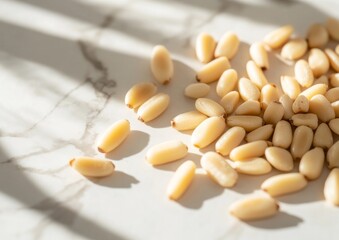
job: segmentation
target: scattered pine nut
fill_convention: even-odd
[[[337,72],[339,72],[339,55],[338,55],[331,49],[327,48],[326,50],[325,48],[325,52],[329,60],[331,67]]]
[[[208,84],[202,83],[192,83],[187,86],[184,91],[185,96],[195,99],[200,98],[207,96],[210,90],[210,86]]]
[[[284,148],[276,147],[272,146],[274,147],[270,147],[266,148],[265,152],[265,156],[267,160],[272,166],[278,170],[286,172],[290,171],[293,169],[294,163],[291,153],[285,149]]]
[[[305,176],[308,180],[314,180],[318,178],[320,176],[323,169],[325,158],[324,150],[319,147],[317,147],[309,151],[304,154],[300,161],[299,168],[299,172]]]
[[[261,140],[267,140],[272,136],[274,129],[273,125],[272,124],[268,124],[258,128],[248,133],[245,139],[247,142],[251,142]]]
[[[216,58],[221,57],[227,57],[228,59],[232,59],[235,55],[237,53],[240,42],[239,38],[238,37],[235,33],[231,32],[226,32],[221,38],[218,43],[216,47],[215,52],[214,54]]]
[[[304,96],[309,100],[316,95],[320,94],[323,95],[325,94],[328,88],[328,85],[326,84],[316,84],[306,89],[299,94]]]
[[[259,67],[264,70],[269,69],[269,66],[268,55],[263,43],[259,42],[254,42],[250,47],[249,52],[252,59],[256,64]]]
[[[261,112],[261,106],[259,102],[254,100],[249,100],[244,102],[240,105],[239,105],[235,111],[235,115],[259,115]]]
[[[227,119],[227,125],[231,127],[238,126],[243,128],[248,132],[258,128],[262,126],[263,124],[263,120],[261,117],[255,116],[229,116]]]
[[[270,103],[273,102],[278,101],[280,96],[276,85],[272,83],[268,83],[270,84],[265,85],[261,90],[260,100],[262,108],[265,110]]]
[[[205,33],[200,33],[202,34],[199,34],[196,40],[196,55],[198,60],[203,63],[207,63],[211,61],[214,57],[214,53],[216,45],[216,42],[213,37],[209,34]]]
[[[335,113],[332,107],[330,102],[328,101],[326,97],[320,94],[318,94],[311,98],[311,99],[309,103],[309,111],[312,113],[314,113],[319,117],[317,118],[323,122],[327,122],[335,118]]]
[[[268,82],[261,68],[257,66],[255,62],[251,60],[247,62],[246,67],[247,75],[248,75],[250,80],[260,89],[262,89]]]
[[[221,97],[223,97],[228,93],[232,91],[236,88],[238,81],[238,77],[237,72],[233,69],[226,69],[228,70],[224,71],[217,83],[216,90],[217,94]]]
[[[336,168],[331,171],[326,180],[324,188],[324,194],[326,201],[334,205],[339,206],[339,169],[337,168]]]
[[[284,108],[280,102],[275,102],[277,101],[269,103],[265,111],[263,116],[263,120],[268,124],[272,124],[274,125],[282,119],[284,115]]]
[[[253,159],[248,159],[245,161],[237,161],[234,163],[234,167],[236,171],[243,174],[252,175],[263,175],[268,173],[271,172],[272,168],[270,164],[266,159],[262,158],[251,158]]]
[[[240,127],[235,126],[227,130],[218,140],[215,145],[215,151],[224,156],[228,156],[231,151],[231,150],[240,145],[244,138],[246,133],[244,129]]]
[[[297,98],[300,93],[300,86],[296,79],[294,77],[288,76],[281,76],[281,84],[283,92],[289,96],[293,100]]]
[[[276,124],[276,125],[272,139],[273,146],[279,147],[287,149],[289,148],[292,142],[293,136],[292,129],[290,123],[286,121],[282,120]]]
[[[264,41],[267,45],[273,49],[275,49],[279,48],[285,44],[288,41],[294,30],[293,26],[289,25],[285,25],[271,32],[264,37]]]
[[[220,100],[220,105],[224,108],[227,115],[232,113],[234,110],[240,99],[240,96],[238,92],[236,91],[232,91],[228,93]]]
[[[339,141],[338,141],[332,145],[329,149],[327,153],[327,154],[326,158],[328,163],[328,167],[331,169],[332,168],[339,167],[339,157],[338,159],[339,153]]]
[[[312,70],[309,65],[308,62],[302,59],[297,61],[294,68],[295,76],[295,77],[299,84],[303,87],[309,87],[313,84],[314,78]]]
[[[225,113],[223,106],[211,99],[207,98],[198,98],[195,102],[195,106],[198,111],[210,117],[215,116],[223,116]]]
[[[263,156],[267,147],[268,146],[266,141],[260,140],[258,141],[256,141],[244,144],[233,149],[229,155],[231,160],[236,161],[242,161],[250,158],[254,158]]]
[[[295,60],[299,59],[306,53],[307,49],[307,42],[303,39],[293,39],[289,41],[282,47],[281,54],[282,57],[288,60]]]
[[[314,49],[311,49],[309,54],[308,61],[310,67],[313,73],[314,77],[318,77],[324,74],[328,71],[330,67],[330,63],[326,55],[322,50],[317,48],[312,48]]]
[[[130,89],[128,91],[125,96],[125,103],[127,107],[135,109],[137,108],[150,98],[156,94],[157,88],[155,84],[154,83],[142,82],[143,83],[136,84]]]
[[[307,35],[308,44],[310,48],[320,48],[326,45],[329,39],[329,35],[327,29],[321,24],[315,23],[317,24],[313,24],[309,29]]]
[[[309,104],[310,104],[308,99],[303,95],[299,95],[295,100],[293,103],[292,108],[292,109],[294,113],[304,112],[304,113],[309,111]]]
[[[183,131],[195,129],[201,122],[208,118],[207,116],[203,114],[198,111],[190,111],[177,115],[176,118],[175,116],[171,122],[171,126],[177,130],[179,131]]]
[[[291,121],[292,125],[297,126],[301,126],[303,125],[309,127],[314,130],[318,127],[318,118],[316,114],[310,113],[307,113],[303,114],[296,114],[292,116]]]
[[[169,95],[162,93],[158,93],[158,94],[154,96],[149,99],[139,107],[138,112],[137,110],[138,119],[143,122],[148,122],[156,118],[160,115],[166,110],[169,105],[170,100]]]
[[[114,171],[115,167],[112,161],[111,160],[101,159],[90,157],[75,157],[69,161],[69,165],[76,170],[81,174],[87,177],[103,177],[111,175]]]
[[[210,62],[202,67],[202,69],[197,72],[196,78],[198,82],[206,83],[210,83],[218,80],[221,76],[224,71],[230,68],[230,64],[227,58],[225,57],[220,57]]]
[[[252,81],[244,77],[239,79],[238,86],[239,93],[242,99],[246,101],[249,100],[258,100],[260,97],[260,91]]]
[[[169,52],[165,47],[161,45],[158,45],[153,48],[151,59],[151,69],[154,76],[156,80],[160,83],[165,85],[168,84],[173,76],[174,69],[173,68],[173,63]]]
[[[313,140],[313,132],[311,128],[304,126],[300,126],[295,129],[294,133],[290,150],[292,155],[294,159],[300,159],[310,148],[312,144]]]
[[[326,123],[321,123],[316,130],[314,135],[313,144],[314,147],[320,147],[326,150],[330,148],[333,144],[333,138],[332,133],[330,129]]]

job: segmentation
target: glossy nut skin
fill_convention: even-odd
[[[138,108],[137,115],[138,115],[138,119],[143,122],[147,122],[151,121],[161,115],[168,107],[170,102],[170,98],[169,95],[163,93],[159,93],[149,99]]]
[[[196,40],[196,44],[195,48],[196,54],[198,60],[203,63],[207,63],[211,61],[214,57],[214,53],[216,45],[216,41],[215,40],[210,34],[206,33],[202,33],[200,34],[199,34]]]
[[[299,38],[297,39],[293,39],[289,41],[282,47],[281,54],[282,57],[288,60],[295,60],[299,59],[306,53],[307,49],[308,46],[306,41],[303,39]]]
[[[319,95],[324,95],[326,92],[328,88],[328,84],[316,84],[306,89],[299,94],[304,96],[309,100],[310,100],[316,95],[321,94]]]
[[[329,168],[331,169],[337,167],[339,167],[339,157],[338,159],[339,153],[339,141],[338,141],[332,145],[327,152],[326,158],[328,165]]]
[[[332,133],[330,129],[326,123],[321,123],[317,128],[314,135],[313,144],[314,147],[320,147],[326,150],[330,148],[333,144],[333,138]]]
[[[280,97],[278,89],[276,85],[272,83],[268,83],[270,84],[266,84],[261,90],[260,99],[262,109],[265,110],[267,107],[271,102],[278,101]]]
[[[266,148],[265,152],[265,156],[267,160],[272,166],[278,170],[286,172],[290,171],[293,169],[294,163],[292,156],[288,150],[278,147],[273,147],[275,146]]]
[[[303,87],[309,87],[313,84],[314,78],[312,70],[309,65],[308,62],[302,59],[297,61],[294,68],[295,76],[295,77],[299,84]]]
[[[246,115],[248,116],[229,116],[227,119],[227,125],[230,127],[238,126],[244,128],[247,132],[252,131],[262,126],[263,124],[263,120],[261,117],[257,116],[250,116]]]
[[[284,115],[284,108],[280,102],[271,102],[267,107],[264,113],[263,118],[266,124],[272,124],[274,125],[282,119]]]
[[[114,171],[115,167],[112,161],[111,160],[101,159],[90,157],[75,157],[68,162],[70,166],[81,174],[88,177],[105,177],[111,175]]]
[[[222,98],[219,103],[222,105],[225,110],[226,114],[231,114],[234,110],[238,103],[240,99],[240,96],[238,92],[236,91],[232,91],[228,93],[223,97]]]
[[[305,176],[308,180],[313,180],[317,179],[321,175],[323,168],[325,157],[324,150],[321,148],[317,147],[309,151],[304,154],[300,161],[299,168],[299,172]]]
[[[268,173],[271,172],[272,169],[271,165],[266,159],[262,158],[250,158],[252,159],[248,159],[245,161],[237,161],[234,163],[234,167],[236,171],[243,174],[252,175],[263,175]]]
[[[299,83],[297,81],[294,77],[288,76],[281,76],[281,80],[280,80],[283,92],[289,96],[293,100],[297,98],[300,93],[301,92]]]
[[[249,51],[251,58],[256,64],[259,67],[264,70],[269,69],[269,64],[268,55],[263,43],[261,42],[253,42],[255,43],[251,44]]]
[[[244,77],[239,79],[238,86],[239,93],[241,97],[244,101],[251,100],[258,100],[260,97],[260,92],[256,85],[250,80]]]
[[[228,93],[232,91],[236,88],[238,81],[238,76],[237,72],[233,69],[227,69],[227,70],[223,72],[223,73],[218,81],[216,88],[216,93],[217,91],[218,96],[223,97]]]
[[[251,60],[247,62],[246,67],[247,75],[248,75],[250,80],[260,89],[268,83],[268,82],[261,68],[257,66],[255,62]]]
[[[333,133],[334,133],[339,136],[339,118],[335,118],[335,119],[330,120],[328,124]]]
[[[312,144],[313,140],[313,132],[311,128],[304,126],[300,126],[295,129],[291,146],[290,150],[292,155],[294,159],[300,159],[310,148]]]
[[[198,98],[195,102],[195,106],[198,111],[210,117],[215,116],[223,116],[225,113],[225,109],[218,103],[211,99],[207,98]]]
[[[292,117],[294,113],[292,108],[293,104],[293,101],[288,95],[284,94],[279,99],[279,101],[282,105],[284,109],[284,114],[283,119],[288,120]]]
[[[234,113],[236,114],[234,115],[260,115],[261,111],[261,106],[260,102],[253,100],[247,100],[238,106]]]
[[[198,82],[206,83],[210,83],[216,81],[220,78],[224,71],[230,68],[230,64],[227,58],[225,57],[221,57],[216,59],[215,59],[202,67],[197,73],[196,78]]]
[[[337,72],[339,72],[339,55],[335,53],[332,49],[327,48],[324,50],[329,60],[331,67]]]
[[[151,57],[151,69],[154,76],[157,81],[162,84],[168,84],[173,76],[174,70],[173,63],[169,52],[165,47],[161,45],[156,45],[153,49]]]
[[[327,122],[335,118],[335,113],[332,107],[330,102],[328,101],[326,97],[320,94],[318,94],[311,98],[310,102],[309,103],[309,112],[313,113],[317,115],[319,120],[323,122]]]
[[[231,150],[240,145],[240,144],[243,140],[246,134],[246,132],[243,128],[235,126],[227,130],[217,141],[215,145],[215,151],[224,156],[228,156],[231,151]]]
[[[263,156],[267,147],[267,142],[262,140],[258,140],[260,141],[256,141],[244,144],[233,149],[230,154],[229,156],[231,160],[236,161],[242,161],[247,159],[252,158]]]
[[[293,26],[289,25],[285,25],[269,33],[264,37],[264,41],[270,48],[275,49],[279,48],[285,44],[288,41],[294,30]]]
[[[324,189],[324,194],[326,201],[334,205],[339,206],[339,168],[336,168],[332,170],[328,176],[325,182]]]
[[[143,82],[141,83],[136,84],[129,89],[125,96],[125,103],[127,107],[135,109],[141,105],[150,98],[156,94],[157,88],[155,84],[147,82]]]
[[[226,32],[221,38],[218,43],[216,47],[214,55],[216,58],[221,57],[228,57],[226,58],[231,59],[234,57],[238,50],[240,43],[240,41],[237,35],[233,32]]]
[[[172,127],[179,131],[183,131],[195,129],[201,122],[208,118],[207,116],[203,114],[198,111],[190,111],[178,115],[172,119],[171,124]]]
[[[280,121],[276,124],[276,125],[272,139],[273,146],[275,146],[287,149],[288,148],[289,148],[292,142],[293,136],[292,129],[290,123],[284,120]]]
[[[312,48],[314,49],[311,49],[309,54],[308,61],[310,67],[313,73],[314,77],[318,77],[324,74],[326,74],[330,67],[330,63],[326,55],[322,50],[317,48]]]
[[[261,140],[267,140],[272,136],[274,129],[273,124],[267,124],[252,131],[247,134],[246,138],[245,138],[247,142],[251,142]]]
[[[307,113],[303,114],[296,114],[292,116],[291,121],[292,125],[297,126],[301,126],[303,125],[309,127],[314,130],[318,127],[318,118],[316,114],[310,113]]]
[[[192,84],[187,85],[184,91],[184,95],[190,98],[197,99],[197,98],[201,98],[207,96],[210,90],[210,86],[208,84],[202,83],[192,83]]]

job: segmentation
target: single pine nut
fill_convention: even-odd
[[[198,111],[210,117],[213,116],[223,116],[225,113],[223,106],[211,99],[207,98],[198,98],[195,102],[195,106]]]
[[[310,104],[308,99],[303,95],[299,95],[295,100],[293,103],[292,108],[293,112],[295,113],[304,112],[308,112],[309,110],[309,104]]]
[[[184,92],[185,96],[195,99],[207,96],[210,90],[210,86],[208,84],[204,83],[192,83],[185,88]]]
[[[144,122],[148,122],[156,118],[164,112],[167,108],[169,104],[170,100],[169,96],[166,94],[162,93],[158,93],[158,94],[152,97],[140,106],[137,112],[138,118],[140,121]]]
[[[323,75],[321,76],[313,82],[313,85],[320,84],[327,84],[325,85],[329,86],[329,81],[327,76],[325,75]]]
[[[329,149],[327,153],[327,154],[326,158],[328,163],[328,167],[331,169],[332,168],[339,167],[339,141],[338,141],[332,145]]]
[[[227,58],[225,57],[221,57],[214,60],[203,66],[201,70],[197,72],[196,78],[198,82],[206,83],[210,83],[218,80],[224,71],[230,68],[230,64]]]
[[[243,174],[254,175],[263,175],[268,173],[271,172],[272,168],[270,164],[271,163],[268,163],[266,159],[262,158],[252,158],[254,159],[249,159],[245,161],[237,161],[234,163],[234,167],[236,171]]]
[[[339,206],[339,168],[336,168],[332,170],[328,176],[325,182],[324,189],[324,194],[325,198],[328,202],[337,206]]]
[[[285,44],[288,40],[292,34],[294,30],[293,26],[289,25],[285,25],[271,32],[265,36],[264,41],[267,45],[273,49],[279,48]]]
[[[231,127],[238,126],[243,128],[248,132],[258,128],[262,126],[263,124],[263,120],[261,117],[255,116],[229,116],[227,119],[227,125]]]
[[[291,121],[292,125],[297,126],[301,126],[303,125],[309,127],[314,130],[318,127],[318,118],[316,114],[311,113],[308,113],[304,114],[296,114],[292,116]]]
[[[192,134],[191,140],[193,145],[198,148],[203,148],[207,146],[217,139],[224,131],[224,130],[226,126],[225,120],[223,117],[219,117],[215,116],[216,117],[211,117],[207,119],[200,123],[198,127],[196,127]]]
[[[281,85],[283,92],[289,96],[293,100],[297,98],[300,93],[300,86],[299,84],[294,77],[286,76],[281,76]]]
[[[267,140],[272,136],[274,129],[272,124],[268,124],[258,128],[248,133],[245,139],[247,142],[251,142],[259,140]]]
[[[97,144],[97,148],[99,152],[103,153],[107,153],[113,150],[121,144],[126,138],[130,132],[130,124],[128,120],[124,119],[117,121],[110,126],[103,134],[98,140]]]
[[[312,144],[313,140],[313,132],[311,128],[304,126],[300,126],[295,129],[290,150],[292,155],[294,159],[300,159],[310,148]]]
[[[321,148],[317,147],[309,151],[304,154],[300,161],[299,170],[299,172],[305,176],[308,180],[314,180],[318,178],[320,176],[323,169],[324,162],[325,158],[324,150]]]
[[[308,44],[310,48],[320,48],[326,45],[329,39],[329,35],[326,28],[323,25],[319,24],[313,24],[309,29],[307,35]]]
[[[246,133],[244,129],[240,127],[233,127],[229,129],[218,139],[218,140],[215,145],[215,151],[224,156],[228,156],[231,151],[231,150],[240,145],[240,144],[244,138]]]
[[[272,198],[266,197],[252,197],[242,200],[238,201],[232,204],[229,208],[229,212],[234,216],[244,221],[255,220],[271,217],[276,214],[279,210],[279,206],[277,202],[277,201]]]
[[[292,109],[293,101],[288,95],[285,94],[280,97],[279,101],[282,105],[284,108],[284,114],[283,118],[287,120],[291,118],[292,117],[294,113]]]
[[[294,68],[295,76],[295,77],[299,84],[303,87],[309,87],[313,84],[314,78],[312,70],[309,65],[308,62],[302,59],[297,61]]]
[[[333,88],[334,87],[339,87],[339,73],[334,73],[336,74],[331,74],[330,77],[330,82]]]
[[[228,93],[220,100],[220,105],[222,105],[225,110],[226,114],[231,114],[234,110],[240,99],[239,93],[236,91],[232,91]]]
[[[250,100],[246,101],[240,105],[239,105],[235,111],[235,114],[238,115],[259,115],[261,112],[261,107],[259,102],[254,100]]]
[[[307,181],[303,175],[299,173],[284,173],[286,174],[282,174],[271,177],[267,179],[262,183],[261,188],[262,190],[266,192],[273,197],[288,194],[299,191],[307,186]]]
[[[151,69],[154,76],[157,81],[162,84],[168,84],[173,76],[173,71],[174,73],[173,67],[173,63],[169,52],[165,47],[161,45],[156,45],[153,49],[151,57]]]
[[[316,130],[314,135],[313,144],[314,147],[320,147],[325,149],[329,149],[333,144],[333,137],[330,129],[326,123],[321,123]]]
[[[326,92],[328,88],[328,85],[326,84],[316,84],[306,89],[302,92],[299,94],[304,96],[309,100],[311,100],[311,98],[318,94],[324,95]]]
[[[75,157],[69,161],[69,165],[76,170],[81,174],[88,177],[104,177],[110,175],[114,172],[115,167],[112,161],[104,159],[101,159],[89,157]]]
[[[237,173],[227,162],[222,156],[214,152],[207,152],[202,156],[201,160],[201,164],[202,168],[206,171],[209,177],[218,184],[223,187],[233,187],[236,183],[238,178],[238,174]]]
[[[194,162],[189,160],[181,164],[177,169],[171,179],[167,187],[167,192],[166,192],[169,199],[174,200],[178,200],[184,193],[190,185],[194,177],[195,173],[196,166]]]
[[[148,149],[148,150],[146,154],[146,161],[152,165],[159,165],[175,161],[180,159],[186,156],[188,151],[188,149],[186,145],[181,141],[177,140],[171,140],[156,145]]]
[[[195,129],[201,122],[208,118],[207,116],[197,111],[190,111],[177,115],[176,118],[175,116],[171,122],[171,126],[177,130],[182,131]]]
[[[281,56],[286,59],[291,60],[295,60],[299,59],[306,53],[307,49],[307,42],[303,39],[293,39],[289,41],[282,47],[281,54]]]
[[[234,161],[242,161],[250,158],[254,158],[258,157],[263,156],[267,147],[267,142],[262,140],[258,140],[260,141],[256,141],[244,144],[233,149],[230,153],[230,159],[232,159]]]
[[[271,83],[266,85],[261,89],[261,91],[260,100],[262,107],[264,110],[267,108],[268,104],[272,102],[280,100],[279,99],[279,93],[276,85]]]
[[[289,148],[292,142],[293,137],[292,130],[290,123],[286,121],[282,120],[283,121],[279,121],[276,125],[272,139],[272,141],[273,145],[278,147],[285,148],[285,149]]]
[[[267,107],[264,113],[263,118],[265,123],[272,124],[274,125],[282,119],[284,115],[284,108],[280,102],[271,102]]]
[[[235,55],[237,52],[239,47],[240,41],[238,37],[235,33],[231,32],[226,32],[221,38],[218,43],[216,47],[214,55],[216,58],[221,57],[227,57],[228,59],[232,59]]]
[[[326,50],[325,48],[325,52],[329,60],[331,67],[337,72],[339,72],[339,56],[331,49],[327,48]]]
[[[150,98],[156,94],[157,88],[155,84],[146,82],[141,82],[143,83],[136,84],[130,89],[128,91],[125,96],[125,103],[127,107],[132,108],[134,109],[138,107]]]
[[[335,113],[335,117],[338,118],[339,118],[339,100],[337,101],[336,101],[332,103],[331,104],[332,107]]]
[[[250,80],[260,89],[268,83],[268,82],[261,68],[258,67],[254,61],[251,60],[247,62],[246,67],[247,75],[248,75]]]
[[[263,43],[259,42],[255,42],[250,46],[249,51],[251,58],[256,64],[256,65],[264,70],[268,69],[269,67],[268,55]]]
[[[326,21],[326,26],[329,34],[331,38],[332,38],[337,41],[339,41],[339,21],[337,19],[333,18],[328,18],[327,23]]]
[[[339,100],[339,87],[335,87],[337,88],[333,88],[327,91],[325,95],[325,96],[329,101],[330,102],[332,103]]]
[[[211,61],[214,57],[214,53],[216,45],[216,41],[214,39],[210,34],[206,33],[202,33],[200,34],[199,34],[196,40],[196,55],[198,60],[203,63],[207,63]]]
[[[329,124],[330,129],[337,135],[339,135],[339,118],[335,118],[335,119],[330,120],[328,126]]]
[[[292,156],[290,152],[283,148],[275,147],[267,147],[265,151],[265,156],[267,160],[272,166],[278,170],[286,172],[291,171],[293,168],[294,164]]]
[[[330,64],[330,63],[326,55],[321,49],[320,49],[315,48],[311,49],[309,54],[308,61],[310,67],[313,73],[314,77],[318,77],[324,74],[329,70]]]
[[[238,83],[238,88],[241,98],[246,101],[251,99],[252,100],[258,100],[260,97],[260,91],[252,81],[246,78],[240,78],[239,82]]]
[[[335,113],[330,103],[325,96],[319,94],[312,97],[309,103],[309,111],[316,114],[321,121],[326,122],[330,121],[330,120],[335,118]]]
[[[216,93],[217,91],[218,96],[222,97],[233,90],[234,90],[237,85],[238,81],[238,77],[237,72],[233,69],[229,69],[223,72],[223,73],[218,81],[216,88]]]

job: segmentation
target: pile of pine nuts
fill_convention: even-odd
[[[339,42],[339,20],[331,18],[324,24],[315,24],[310,27],[305,39],[293,37],[294,28],[290,25],[283,26],[266,35],[262,42],[254,42],[249,49],[251,60],[246,63],[247,77],[239,77],[236,70],[232,69],[230,62],[237,53],[240,41],[234,32],[226,32],[218,42],[209,34],[203,33],[196,38],[196,57],[200,62],[205,64],[196,74],[197,83],[190,84],[184,90],[184,94],[189,98],[195,99],[195,110],[176,115],[169,124],[178,131],[192,130],[191,141],[193,146],[200,149],[209,146],[215,142],[215,150],[202,155],[200,164],[210,178],[222,187],[231,189],[237,182],[239,173],[251,175],[261,175],[269,173],[274,168],[284,173],[268,178],[262,183],[261,188],[268,195],[264,197],[253,196],[235,203],[228,208],[231,214],[243,220],[252,220],[272,216],[279,211],[279,204],[273,197],[296,192],[306,187],[309,181],[317,179],[321,174],[326,160],[330,172],[324,186],[324,194],[326,201],[339,206],[339,142],[332,136],[339,135],[339,43],[334,50],[326,47],[330,39]],[[170,96],[164,93],[157,93],[157,85],[148,81],[134,85],[127,93],[124,101],[129,108],[136,110],[137,118],[144,122],[149,122],[161,115],[169,106]],[[155,145],[147,150],[146,161],[152,165],[166,164],[184,158],[188,153],[188,146],[180,140],[172,140]],[[181,164],[174,174],[167,187],[167,196],[173,200],[179,199],[194,179],[197,166],[193,161],[188,160]],[[151,56],[151,70],[158,83],[166,85],[172,80],[174,69],[170,53],[164,46],[155,46]],[[76,157],[69,162],[71,166],[85,176],[100,177],[110,175],[114,170],[114,164],[109,160],[86,157]],[[130,122],[124,119],[114,123],[101,137],[97,142],[97,150],[106,154],[118,147],[130,133]],[[281,88],[267,80],[264,71],[270,68],[268,52],[279,50],[282,58],[294,62],[294,76],[281,76]],[[219,102],[205,97],[211,92],[211,82],[217,82],[215,92],[220,98]],[[291,172],[298,161],[300,172]]]

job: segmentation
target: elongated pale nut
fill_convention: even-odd
[[[256,141],[244,144],[233,149],[230,154],[230,159],[234,161],[242,161],[250,158],[254,158],[263,156],[267,147],[268,146],[266,141],[260,140],[258,141]]]
[[[326,123],[321,123],[316,130],[314,135],[313,144],[314,147],[320,147],[325,149],[325,150],[330,148],[333,144],[333,137],[330,129]]]
[[[325,182],[324,189],[324,194],[326,201],[334,205],[339,206],[339,168],[336,168],[332,170],[328,176]]]
[[[199,34],[196,40],[196,55],[198,60],[203,63],[207,63],[211,61],[214,57],[214,53],[216,45],[216,41],[215,40],[210,34],[206,33],[202,33],[200,34]]]
[[[224,187],[233,187],[236,183],[238,179],[238,175],[236,171],[231,167],[223,157],[215,152],[207,152],[202,156],[201,161],[201,165],[202,167],[207,173],[210,178],[221,186]]]
[[[293,112],[295,113],[304,112],[308,112],[309,110],[310,104],[308,98],[303,95],[299,95],[295,100],[293,103],[292,108]]]
[[[332,145],[329,149],[327,153],[326,160],[327,158],[328,166],[330,169],[335,167],[339,167],[339,141],[338,141]]]
[[[260,91],[252,81],[246,78],[240,78],[239,82],[238,83],[238,88],[241,98],[246,101],[249,100],[258,100],[260,97]]]
[[[262,190],[266,192],[273,197],[284,195],[299,191],[307,186],[307,181],[303,174],[297,173],[284,173],[286,174],[282,174],[271,177],[267,179],[262,183],[261,188]]]
[[[202,67],[197,73],[196,78],[198,82],[206,83],[210,83],[218,80],[224,71],[230,68],[230,64],[227,58],[225,57],[220,57],[210,62]]]
[[[127,107],[132,108],[134,109],[138,107],[150,98],[156,94],[157,88],[155,84],[147,82],[141,82],[143,83],[136,84],[131,88],[128,91],[125,96],[125,103]]]
[[[318,118],[316,114],[310,113],[307,113],[303,114],[296,114],[292,116],[291,121],[292,125],[297,126],[303,126],[301,125],[307,126],[314,130],[318,127]]]
[[[138,118],[140,121],[144,122],[148,122],[156,118],[164,112],[167,108],[169,104],[170,100],[169,95],[162,93],[158,93],[158,94],[152,97],[140,106],[137,112]]]
[[[171,179],[167,187],[166,193],[169,199],[174,200],[178,200],[185,192],[190,185],[193,180],[195,173],[196,166],[194,162],[189,160],[181,164],[177,169]]]
[[[295,129],[294,133],[290,150],[292,155],[294,159],[300,159],[310,148],[312,144],[313,140],[313,132],[311,128],[304,126],[300,126]]]
[[[336,101],[332,103],[331,104],[332,107],[335,113],[335,117],[338,118],[339,118],[339,100],[337,101]]]
[[[288,41],[294,30],[293,26],[289,25],[285,25],[271,32],[264,37],[264,41],[267,45],[273,49],[279,48],[285,44]]]
[[[272,83],[268,83],[270,84],[265,85],[261,90],[260,100],[262,108],[265,110],[270,102],[278,101],[280,96],[276,85]]]
[[[339,72],[339,55],[338,55],[331,49],[328,48],[324,50],[329,60],[331,67],[337,72]]]
[[[313,85],[320,84],[327,84],[325,85],[329,86],[329,81],[327,76],[326,75],[322,75],[313,82]]]
[[[246,134],[246,132],[243,128],[239,127],[236,126],[229,129],[219,138],[215,145],[215,151],[224,156],[228,156],[231,151],[231,150],[240,145]]]
[[[284,114],[283,118],[287,120],[291,118],[292,117],[294,113],[292,109],[293,101],[288,95],[285,94],[283,95],[279,98],[279,102],[281,103],[284,108]]]
[[[180,159],[186,156],[188,151],[188,149],[186,145],[181,141],[177,140],[171,140],[156,145],[148,149],[148,150],[146,154],[146,161],[152,165],[159,165],[175,161]]]
[[[320,48],[326,45],[329,39],[329,35],[327,29],[321,24],[315,23],[317,24],[313,24],[309,29],[307,35],[308,44],[310,48]]]
[[[246,67],[247,75],[248,75],[250,80],[260,89],[268,83],[268,82],[261,68],[258,67],[254,61],[251,60],[247,62]]]
[[[121,144],[126,138],[129,135],[130,131],[130,124],[128,120],[124,119],[117,121],[110,126],[101,136],[98,140],[97,143],[97,147],[98,151],[103,153],[107,153],[113,150]]]
[[[318,178],[320,176],[323,169],[325,158],[324,150],[319,147],[317,147],[309,151],[304,154],[300,161],[299,168],[299,172],[305,176],[308,180],[314,180]]]
[[[248,159],[245,161],[236,161],[234,164],[234,166],[235,170],[239,173],[251,175],[263,175],[268,173],[271,172],[272,168],[270,164],[266,159],[262,158],[251,158],[253,159]]]
[[[293,39],[289,41],[282,47],[281,54],[282,57],[289,60],[295,60],[299,59],[306,53],[307,49],[307,43],[304,39],[300,39]]]
[[[207,96],[210,90],[210,86],[208,84],[204,83],[192,83],[187,86],[184,91],[185,96],[195,99],[200,98]]]
[[[337,135],[339,135],[339,118],[335,118],[335,119],[330,120],[328,126],[329,124],[330,129]]]
[[[318,94],[324,95],[326,92],[328,88],[328,85],[326,84],[316,84],[306,89],[302,92],[299,94],[304,96],[309,100],[311,100],[311,98]]]
[[[111,160],[101,159],[90,157],[75,157],[69,161],[70,166],[76,170],[81,174],[88,177],[103,177],[111,175],[114,171],[115,167],[112,161]]]
[[[315,113],[318,117],[318,119],[324,122],[327,122],[335,118],[335,113],[330,103],[325,96],[318,94],[311,98],[310,102],[309,103],[309,110],[311,113]]]
[[[216,88],[216,93],[217,91],[218,96],[222,97],[226,95],[228,93],[232,91],[236,88],[238,81],[238,77],[237,72],[233,69],[227,69],[227,70],[223,72],[223,73],[218,81]]]
[[[310,67],[313,73],[314,77],[318,77],[324,74],[329,70],[330,64],[330,63],[326,55],[322,50],[317,48],[312,48],[314,49],[311,49],[309,54],[308,61]]]
[[[182,131],[195,129],[201,122],[208,118],[207,116],[203,114],[198,111],[190,111],[177,115],[176,118],[175,116],[171,122],[171,126],[177,130]]]
[[[301,59],[297,61],[294,68],[295,78],[302,87],[309,87],[313,84],[314,78],[312,70],[309,65],[308,62],[302,59]]]
[[[289,96],[293,100],[297,98],[300,93],[300,86],[299,84],[295,78],[290,76],[281,76],[281,85],[283,92]]]
[[[195,102],[195,106],[198,111],[210,117],[213,116],[223,116],[225,113],[223,106],[211,99],[207,98],[198,98]]]
[[[235,114],[238,115],[259,115],[261,112],[261,106],[259,102],[254,100],[250,100],[246,101],[240,105],[239,105],[235,111]]]
[[[267,160],[272,166],[278,170],[286,172],[290,171],[293,169],[294,163],[292,156],[290,152],[283,148],[277,147],[267,147],[265,151],[265,156]]]
[[[198,127],[196,127],[192,134],[191,140],[193,145],[198,148],[203,148],[207,146],[217,139],[224,131],[226,126],[225,120],[223,117],[219,117],[215,116],[216,117],[211,117],[207,119],[200,123]]]
[[[336,74],[331,74],[330,77],[330,82],[333,88],[334,87],[339,87],[339,73],[334,73]]]
[[[231,127],[233,127],[238,126],[243,128],[248,132],[258,128],[262,126],[263,124],[263,120],[261,117],[255,116],[248,116],[244,115],[246,116],[229,116],[227,119],[227,125]]]
[[[174,69],[173,68],[173,63],[169,52],[165,47],[161,45],[156,45],[153,49],[151,57],[151,69],[154,76],[157,81],[162,84],[168,84],[173,76]]]
[[[335,87],[337,88],[333,88],[329,90],[325,93],[325,97],[329,100],[328,101],[332,103],[339,100],[339,87]]]
[[[337,41],[339,41],[339,20],[334,18],[328,18],[328,20],[326,22],[326,26],[329,34],[331,38],[332,38]]]
[[[286,121],[282,120],[283,121],[279,121],[276,125],[272,139],[273,146],[284,148],[286,149],[289,148],[292,142],[293,136],[292,129],[290,123]]]
[[[247,142],[251,142],[261,140],[267,140],[272,136],[274,129],[272,124],[268,124],[258,128],[248,133],[245,139]]]
[[[220,105],[222,105],[225,110],[226,114],[231,114],[234,110],[240,99],[239,93],[236,91],[232,91],[228,93],[220,100]]]
[[[263,118],[264,122],[268,124],[274,124],[274,125],[282,119],[284,115],[284,108],[280,102],[273,102],[269,103],[264,113]]]
[[[268,69],[269,67],[268,55],[263,43],[259,42],[255,42],[250,46],[249,51],[251,59],[255,62],[257,66],[264,70]]]
[[[214,55],[216,58],[221,57],[227,57],[228,59],[232,59],[235,55],[237,52],[239,47],[240,41],[238,37],[235,33],[231,32],[226,32],[221,38],[218,43],[216,47]]]

